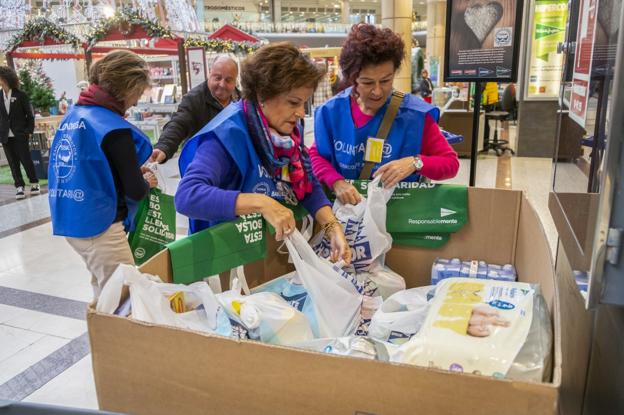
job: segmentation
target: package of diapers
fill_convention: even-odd
[[[431,301],[427,316],[418,334],[400,348],[397,358],[400,362],[441,369],[504,378],[509,371],[520,350],[525,344],[533,321],[535,289],[532,285],[524,283],[466,278],[449,278],[438,283],[435,296]]]

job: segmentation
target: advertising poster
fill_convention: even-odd
[[[522,15],[522,0],[449,0],[447,10],[445,75],[444,79],[448,82],[491,81],[516,82]]]
[[[585,126],[587,111],[587,106],[590,93],[589,87],[595,38],[596,30],[597,12],[598,0],[581,0],[579,23],[574,64],[573,81],[572,89],[570,99],[570,106],[569,117],[583,127]]]
[[[189,77],[189,90],[207,80],[206,61],[205,52],[204,48],[200,47],[196,47],[194,48],[187,48],[187,57]]]
[[[566,22],[568,15],[568,0],[535,0],[534,2],[529,64],[527,89],[526,99],[556,99],[559,95],[564,59],[564,55],[557,53],[558,43],[566,41]]]

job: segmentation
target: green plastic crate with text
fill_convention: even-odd
[[[392,235],[399,234],[442,234],[458,232],[468,221],[468,190],[466,186],[458,185],[409,182],[401,182],[397,186],[388,204],[386,228]],[[369,181],[354,181],[354,186],[365,196]]]
[[[266,258],[266,245],[264,221],[259,214],[245,215],[237,220],[223,223],[171,243],[167,247],[170,251],[174,282],[186,284],[201,280],[206,277],[230,270],[235,267]]]

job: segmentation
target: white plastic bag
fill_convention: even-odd
[[[417,335],[400,347],[397,359],[401,362],[439,368],[456,372],[463,372],[504,378],[525,342],[532,322],[535,291],[533,286],[523,283],[461,278],[449,278],[438,283],[426,319]]]
[[[348,356],[373,360],[390,361],[390,357],[396,352],[397,346],[387,343],[380,342],[376,340],[368,338],[356,336],[327,339],[316,339],[306,342],[290,345],[293,347],[319,352],[343,356]]]
[[[356,205],[342,204],[337,198],[333,207],[334,214],[343,227],[346,238],[352,251],[352,269],[356,272],[366,271],[371,272],[382,268],[385,261],[385,255],[392,247],[392,238],[386,230],[386,218],[387,204],[393,194],[395,187],[387,189],[381,186],[380,177],[368,183],[367,197],[362,197],[361,202]],[[324,258],[330,258],[331,246],[321,233],[310,241],[318,255]]]
[[[395,344],[403,344],[417,334],[426,318],[429,307],[429,301],[430,293],[436,289],[432,286],[424,286],[398,292],[387,298],[377,312],[373,315],[369,329],[369,336],[380,341],[389,342]]]
[[[277,294],[270,292],[260,292],[249,295],[242,295],[241,291],[243,285],[238,279],[234,277],[231,290],[216,295],[228,314],[234,327],[239,325],[246,331],[249,338],[267,343],[283,345],[310,340],[313,336],[309,323],[305,315],[293,307]]]
[[[364,287],[362,293],[369,296],[379,296],[384,300],[388,299],[392,294],[406,289],[406,284],[404,278],[384,265],[370,272],[365,272],[357,273],[356,277],[358,284]]]
[[[318,257],[303,236],[298,231],[294,231],[286,240],[286,244],[300,279],[311,298],[313,302],[318,325],[318,332],[314,333],[316,337],[340,337],[354,333],[359,322],[362,302],[362,297],[348,276],[344,275],[342,270],[325,259]]]
[[[113,274],[105,286],[96,307],[98,312],[114,313],[120,302],[123,285],[129,286],[132,315],[133,319],[151,323],[160,324],[225,335],[229,329],[228,323],[216,297],[205,282],[198,282],[190,285],[170,284],[162,283],[159,278],[147,274],[143,274],[134,266],[121,264]],[[172,310],[168,297],[178,292],[184,293],[185,305],[189,312],[177,313]]]

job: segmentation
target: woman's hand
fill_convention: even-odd
[[[414,157],[409,156],[398,160],[392,161],[381,166],[373,175],[374,178],[381,176],[381,180],[385,188],[389,188],[395,185],[415,172],[416,168],[414,165]]]
[[[341,179],[336,181],[333,185],[333,189],[339,201],[344,204],[350,204],[355,205],[359,203],[362,199],[361,195],[354,186],[346,181]]]
[[[268,222],[276,229],[276,240],[280,241],[293,232],[296,228],[296,224],[293,212],[275,200],[267,196],[261,195],[263,199],[261,203],[260,212],[267,222]]]
[[[148,183],[150,188],[154,188],[157,187],[158,183],[158,179],[157,178],[152,170],[142,165],[141,170],[142,171],[144,180]]]
[[[345,265],[349,265],[351,263],[352,253],[344,233],[342,226],[337,222],[326,231],[326,237],[330,240],[331,252],[330,259],[332,262],[336,262],[340,259],[344,260]]]

